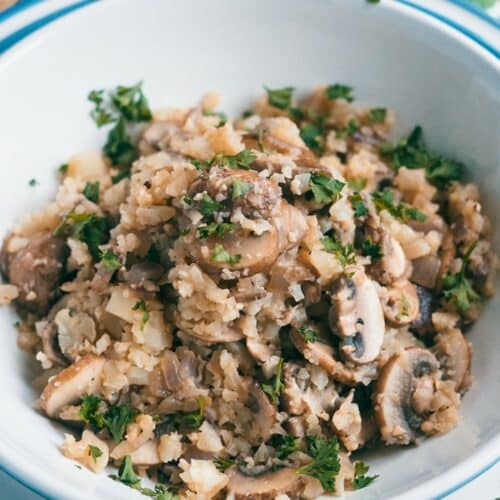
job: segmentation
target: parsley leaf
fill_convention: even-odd
[[[349,188],[356,191],[360,191],[363,190],[367,183],[367,179],[363,178],[350,178],[347,183]]]
[[[107,109],[104,94],[105,93],[104,88],[100,90],[92,90],[88,95],[88,100],[95,105],[94,109],[92,110],[90,114],[92,118],[98,127],[114,122],[116,118],[111,111]]]
[[[346,126],[340,130],[337,131],[336,136],[338,138],[345,138],[349,136],[351,136],[359,130],[359,126],[358,122],[354,119],[350,119]]]
[[[221,223],[213,222],[207,225],[200,226],[197,228],[198,238],[203,239],[213,236],[222,237],[226,234],[234,231],[236,225],[231,223]]]
[[[270,105],[282,110],[290,108],[292,96],[295,89],[294,87],[286,87],[279,89],[270,89],[264,85],[268,98],[268,102]]]
[[[115,406],[109,408],[104,415],[104,424],[109,431],[115,443],[119,443],[123,438],[128,424],[134,421],[139,412],[137,410],[126,405],[121,405]]]
[[[129,486],[133,487],[137,487],[141,481],[139,476],[135,472],[133,468],[132,461],[130,455],[126,455],[118,471],[118,479],[123,483]]]
[[[130,87],[119,85],[114,92],[111,92],[111,100],[121,115],[130,122],[142,122],[151,120],[152,116],[147,100],[142,91],[142,82],[138,82],[137,84]]]
[[[213,462],[216,467],[220,472],[224,472],[228,469],[235,464],[235,459],[231,457],[225,458],[219,457],[213,458]]]
[[[204,217],[210,217],[214,215],[214,213],[218,212],[222,210],[222,205],[218,202],[211,198],[208,194],[204,194],[200,203],[200,211]]]
[[[102,456],[103,453],[100,448],[97,447],[92,445],[90,445],[88,446],[89,450],[89,457],[90,455],[93,459],[95,463],[99,457]]]
[[[122,180],[126,178],[129,178],[131,174],[131,172],[129,168],[122,169],[119,173],[112,177],[112,183],[115,184],[119,183]]]
[[[424,221],[427,219],[426,215],[417,209],[406,204],[402,203],[394,204],[394,197],[392,191],[387,188],[382,191],[376,191],[372,193],[374,204],[378,211],[386,210],[393,216],[405,222],[409,220]]]
[[[310,123],[301,127],[300,132],[300,136],[303,140],[306,145],[312,150],[318,153],[321,153],[323,149],[323,143],[322,145],[323,138],[324,128],[322,124],[318,123]]]
[[[338,200],[340,196],[340,193],[345,185],[343,182],[321,174],[311,174],[309,183],[315,202],[319,204],[324,203],[334,202]]]
[[[306,326],[301,326],[298,330],[299,332],[307,343],[314,342],[318,340],[318,337],[317,332],[310,328],[304,327]]]
[[[33,179],[30,179],[28,184],[29,184],[30,187],[33,187],[39,184],[39,183],[35,178],[31,178]]]
[[[220,263],[237,264],[241,258],[240,254],[235,255],[231,255],[231,254],[227,252],[221,244],[216,244],[212,252],[211,259],[214,262]]]
[[[228,119],[226,114],[222,112],[219,112],[207,110],[203,110],[202,112],[204,116],[215,116],[219,118],[219,122],[216,127],[218,128],[224,126],[227,122]]]
[[[222,153],[218,153],[210,162],[210,166],[216,165],[233,169],[241,169],[248,170],[256,158],[256,154],[252,150],[248,149],[244,149],[235,155],[225,155]]]
[[[142,299],[136,303],[132,308],[133,311],[141,311],[143,312],[140,324],[140,330],[144,330],[145,325],[149,320],[150,317],[149,310],[147,303],[143,300]]]
[[[100,183],[101,182],[97,181],[92,183],[91,182],[87,182],[82,192],[85,197],[90,201],[97,204],[99,201],[99,195]]]
[[[412,131],[407,138],[401,140],[395,145],[385,143],[380,146],[380,150],[381,154],[390,158],[392,167],[396,170],[403,166],[410,169],[421,168],[425,169],[427,179],[440,189],[444,188],[451,182],[462,178],[464,170],[463,164],[433,153],[424,145],[422,129],[420,126],[416,126]]]
[[[76,239],[85,242],[95,262],[99,259],[100,254],[99,245],[106,243],[109,240],[108,221],[105,217],[99,217],[94,214],[84,213],[77,213],[71,210],[64,218],[54,232],[54,236],[60,236],[67,233]]]
[[[453,302],[461,312],[467,311],[471,306],[471,302],[476,302],[480,300],[480,296],[473,288],[469,280],[466,276],[466,269],[471,254],[477,244],[476,240],[468,249],[462,258],[462,265],[460,270],[458,273],[454,274],[447,273],[442,279],[443,285],[443,296],[445,300],[448,300]]]
[[[274,448],[275,448],[276,455],[279,459],[284,460],[290,455],[296,451],[301,450],[298,442],[298,438],[291,435],[286,435],[274,434],[268,444]]]
[[[354,215],[357,217],[362,217],[368,215],[368,210],[366,206],[363,201],[363,199],[359,192],[354,192],[350,197],[351,204],[354,211]]]
[[[253,184],[249,182],[243,181],[237,180],[239,179],[234,179],[232,182],[232,200],[234,200],[246,194],[252,190],[253,190]]]
[[[337,439],[334,437],[331,439],[327,439],[317,436],[306,436],[307,454],[312,458],[312,461],[298,468],[297,473],[301,475],[306,475],[318,479],[326,492],[333,492],[335,489],[335,478],[340,470],[340,462],[338,457],[339,447]]]
[[[167,433],[180,430],[191,431],[198,429],[204,421],[204,407],[205,403],[203,398],[199,397],[197,401],[198,403],[198,410],[191,412],[178,412],[158,417],[158,422],[155,428],[155,434],[158,436]]]
[[[114,127],[109,132],[108,137],[103,149],[104,153],[109,157],[113,165],[130,165],[134,162],[138,155],[136,146],[131,141],[126,129],[125,120],[120,118]]]
[[[382,123],[385,121],[387,113],[387,109],[385,108],[374,108],[369,111],[368,117],[369,121],[373,122],[374,123]]]
[[[356,461],[354,467],[354,475],[353,486],[355,490],[361,489],[367,486],[373,482],[373,481],[379,477],[378,475],[370,476],[365,475],[369,470],[369,466],[365,464],[361,461]]]
[[[69,166],[67,163],[63,163],[65,164],[61,164],[58,168],[58,170],[61,174],[65,175],[67,173]]]
[[[102,400],[99,396],[95,395],[84,395],[82,398],[82,402],[80,406],[79,414],[85,423],[89,424],[92,427],[101,430],[104,426],[104,421],[103,416],[100,412],[100,408]]]
[[[342,84],[336,83],[327,87],[326,92],[328,99],[332,100],[335,99],[343,99],[349,102],[353,102],[354,98],[352,94],[353,88],[349,86]]]
[[[366,239],[362,244],[361,251],[364,256],[369,256],[373,260],[379,260],[383,257],[382,250],[380,244],[376,243],[372,243],[370,239]]]
[[[123,264],[119,260],[116,254],[115,254],[109,250],[105,250],[107,251],[101,253],[101,258],[100,262],[107,271],[113,272],[121,268]]]
[[[281,394],[283,388],[282,375],[282,371],[284,360],[283,358],[280,358],[276,368],[276,372],[274,378],[274,382],[270,384],[262,384],[262,388],[265,393],[269,395],[273,403],[276,404],[278,403],[280,394]]]
[[[341,264],[344,267],[350,264],[355,264],[355,257],[354,248],[352,244],[348,244],[344,245],[339,241],[327,236],[322,239],[321,242],[325,251],[334,254]]]

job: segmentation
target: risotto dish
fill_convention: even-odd
[[[21,319],[16,324],[19,347],[33,354],[39,365],[37,411],[65,425],[60,452],[95,473],[106,472],[114,479],[154,499],[309,499],[366,487],[378,477],[353,452],[371,447],[410,445],[459,425],[461,399],[471,386],[471,347],[463,333],[478,317],[485,299],[493,294],[496,262],[490,243],[490,224],[482,209],[477,186],[463,181],[464,165],[428,149],[418,124],[404,139],[393,140],[394,111],[385,108],[356,106],[353,88],[337,82],[295,99],[293,87],[268,88],[252,107],[232,120],[218,109],[218,94],[209,92],[195,108],[152,111],[140,85],[89,92],[91,117],[107,136],[102,150],[76,154],[58,169],[59,187],[54,201],[25,218],[5,236],[0,258],[4,284],[0,285],[0,303],[14,305]],[[31,189],[48,179],[31,179]]]

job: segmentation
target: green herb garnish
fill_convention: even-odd
[[[82,398],[82,402],[80,406],[79,414],[85,423],[89,424],[92,427],[99,430],[104,427],[104,420],[103,416],[100,411],[101,404],[102,400],[100,396],[94,395],[84,395]]]
[[[344,245],[339,241],[327,236],[321,240],[324,250],[335,255],[343,267],[355,263],[355,258],[356,258],[353,245],[349,243]]]
[[[382,123],[385,121],[387,114],[387,109],[385,108],[374,108],[369,111],[368,117],[369,121],[370,121],[374,123]]]
[[[142,316],[140,324],[140,329],[144,331],[145,324],[149,321],[150,317],[149,309],[148,306],[145,301],[141,299],[141,300],[136,303],[132,308],[133,311],[142,311]]]
[[[122,267],[122,264],[119,259],[118,256],[109,250],[105,250],[107,251],[101,253],[101,258],[100,262],[106,270],[110,272],[114,272]]]
[[[318,479],[326,492],[331,492],[335,491],[335,479],[340,470],[340,463],[338,455],[339,449],[338,441],[335,437],[327,439],[317,436],[306,436],[307,454],[312,458],[312,461],[298,468],[296,472],[301,475],[306,475]]]
[[[203,239],[213,236],[219,237],[223,237],[224,235],[234,231],[236,225],[231,223],[219,223],[213,222],[207,225],[199,226],[197,229],[198,238]]]
[[[216,467],[220,472],[224,472],[235,464],[235,459],[231,457],[225,458],[219,457],[213,458],[213,462]]]
[[[378,475],[370,476],[365,475],[369,470],[369,466],[365,464],[361,461],[356,461],[354,467],[354,473],[353,486],[356,490],[364,488],[370,484],[379,477]]]
[[[253,184],[249,182],[243,181],[237,180],[239,179],[234,179],[232,182],[232,199],[234,200],[246,194],[252,190],[253,188]]]
[[[462,263],[460,271],[458,273],[454,274],[447,273],[442,279],[443,287],[443,296],[445,300],[452,301],[461,312],[466,312],[471,306],[471,302],[476,302],[480,300],[480,296],[473,288],[470,281],[466,276],[466,272],[467,266],[470,256],[477,244],[476,240],[467,250],[462,258]]]
[[[248,149],[244,149],[235,155],[225,155],[221,153],[217,154],[210,162],[210,166],[217,165],[223,167],[234,169],[241,169],[248,170],[256,158],[256,154],[252,150]]]
[[[311,174],[309,183],[315,202],[320,204],[334,202],[338,200],[345,183],[327,176],[320,174]]]
[[[426,215],[417,209],[406,204],[402,203],[394,204],[394,197],[392,191],[387,188],[382,191],[376,191],[372,193],[372,196],[375,206],[379,211],[386,210],[393,216],[405,222],[412,220],[423,222],[427,219]]]
[[[218,129],[226,124],[228,119],[226,114],[222,112],[211,111],[207,110],[203,110],[202,112],[204,116],[215,116],[219,118],[219,122],[216,126]]]
[[[221,244],[216,244],[212,252],[211,259],[214,262],[221,263],[236,264],[242,259],[240,254],[235,255],[231,255],[231,254],[227,252]]]
[[[270,105],[282,110],[290,108],[292,96],[295,89],[294,87],[286,87],[279,89],[270,89],[265,86],[268,98],[268,102]]]
[[[351,204],[354,211],[354,215],[357,217],[362,217],[368,215],[368,210],[365,204],[364,203],[363,199],[359,192],[354,192],[350,197]]]
[[[191,431],[198,429],[202,424],[204,420],[204,407],[205,403],[203,398],[199,397],[197,401],[198,403],[198,410],[190,412],[179,412],[157,417],[158,422],[155,428],[155,434],[160,435],[170,432],[182,430]]]
[[[128,168],[122,169],[119,173],[114,176],[112,176],[112,183],[115,184],[119,183],[122,180],[130,177],[131,173],[131,170]]]
[[[354,119],[350,119],[346,126],[340,130],[337,131],[336,136],[338,138],[345,138],[349,136],[351,136],[359,130],[359,126],[358,122]]]
[[[360,191],[364,189],[367,183],[367,179],[363,178],[352,178],[347,181],[348,187],[353,190],[356,191]]]
[[[373,260],[379,260],[383,257],[382,250],[380,244],[376,243],[372,243],[371,239],[368,239],[362,242],[361,251],[364,256],[369,256]]]
[[[39,184],[39,183],[35,178],[31,178],[33,179],[30,179],[28,183],[30,187],[33,187]]]
[[[111,435],[115,443],[119,443],[123,439],[127,426],[134,421],[139,412],[137,410],[126,405],[121,405],[117,406],[113,406],[108,409],[104,415],[104,423]]]
[[[282,371],[284,360],[283,358],[280,358],[276,368],[276,372],[274,377],[274,381],[270,384],[262,384],[262,388],[265,393],[269,395],[274,404],[278,404],[279,398],[283,388],[282,375]]]
[[[291,435],[286,435],[274,434],[270,440],[269,443],[275,450],[276,455],[279,459],[284,460],[290,455],[296,451],[300,451],[300,447],[298,442],[298,438]]]
[[[314,342],[318,341],[318,336],[317,332],[310,328],[304,327],[306,326],[301,326],[298,330],[299,332],[307,343]]]
[[[323,138],[324,128],[321,123],[309,123],[301,127],[300,131],[300,135],[305,144],[313,151],[317,153],[321,153],[323,149]]]
[[[220,203],[216,201],[207,194],[205,193],[202,198],[200,204],[200,211],[204,217],[208,217],[209,218],[213,216],[217,212],[221,211],[223,207]]]
[[[99,457],[102,456],[103,453],[100,448],[97,447],[92,445],[90,445],[88,446],[89,450],[89,457],[90,455],[93,459],[95,463]]]
[[[353,88],[349,86],[337,83],[333,85],[329,85],[326,90],[327,97],[332,100],[335,99],[343,99],[349,102],[353,102],[354,98],[352,94]]]
[[[85,197],[90,201],[97,204],[99,201],[99,197],[100,183],[101,182],[97,181],[92,183],[91,182],[87,182],[82,192]]]

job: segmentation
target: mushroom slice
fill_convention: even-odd
[[[420,378],[427,376],[438,370],[439,364],[436,358],[428,349],[413,347],[407,349],[392,357],[383,368],[377,383],[374,395],[376,419],[379,427],[382,439],[387,444],[406,445],[414,441],[423,419],[412,407],[412,396]]]
[[[459,329],[455,328],[451,328],[436,335],[434,350],[442,368],[444,373],[443,379],[448,379],[454,381],[456,392],[463,392],[468,389],[471,383],[470,371],[471,365],[471,347]]]
[[[412,263],[412,270],[411,281],[423,287],[431,289],[435,287],[441,265],[441,261],[437,256],[431,255],[427,255],[413,260]]]
[[[375,284],[366,275],[362,270],[356,270],[351,278],[342,279],[340,286],[333,298],[333,305],[330,311],[330,325],[334,330],[337,325],[337,331],[342,338],[341,344],[341,351],[345,357],[354,362],[360,364],[368,363],[374,360],[378,355],[382,345],[385,329],[384,315]]]
[[[388,288],[386,300],[383,306],[385,318],[392,326],[403,326],[408,324],[417,319],[420,312],[419,303],[419,298],[416,287],[408,281],[397,281],[392,287]]]
[[[255,381],[250,381],[248,384],[248,397],[247,404],[255,415],[255,418],[252,425],[249,437],[252,442],[259,443],[266,441],[271,437],[276,422],[277,414],[276,407],[272,405],[267,396]]]
[[[407,261],[403,250],[400,244],[396,239],[386,233],[382,239],[382,248],[383,256],[381,262],[382,267],[390,279],[392,280],[400,278],[405,272],[407,268]]]
[[[334,358],[334,351],[332,347],[322,342],[307,342],[301,334],[296,331],[292,330],[290,334],[290,338],[295,346],[311,364],[319,366],[325,370],[333,379],[347,385],[353,386],[360,383],[368,384],[370,380],[374,378],[375,372],[369,364],[355,368],[357,369],[350,369],[341,362]]]
[[[51,379],[40,396],[40,408],[50,417],[55,417],[64,406],[75,402],[80,399],[83,395],[97,392],[101,382],[102,373],[105,362],[104,358],[91,354],[89,354],[63,370]]]
[[[42,350],[49,360],[62,366],[67,366],[68,361],[62,353],[58,338],[58,332],[57,327],[54,322],[50,321],[43,326],[40,336],[42,341]]]
[[[410,330],[420,336],[424,336],[432,330],[432,324],[431,319],[434,303],[434,298],[432,292],[428,289],[418,285],[416,287],[419,304],[419,315],[410,323]]]
[[[239,472],[234,474],[227,485],[228,497],[237,500],[273,500],[279,495],[287,495],[292,498],[297,498],[298,494],[304,483],[303,477],[297,474],[295,470],[290,468],[284,468],[274,472],[267,472],[258,476],[246,476]]]

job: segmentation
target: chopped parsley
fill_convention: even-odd
[[[39,183],[35,178],[31,178],[33,179],[30,179],[28,184],[29,184],[30,187],[33,187],[39,184]]]
[[[138,155],[137,148],[132,142],[127,129],[127,124],[148,121],[152,118],[147,100],[142,91],[142,81],[130,87],[119,86],[107,93],[103,90],[94,90],[89,93],[88,100],[94,104],[94,108],[90,113],[97,126],[101,127],[108,124],[114,124],[109,133],[103,149],[105,154],[109,157],[113,165],[120,165],[127,166],[131,165]]]
[[[297,473],[315,478],[319,480],[323,488],[327,492],[333,492],[335,489],[335,478],[340,470],[340,461],[338,455],[339,449],[339,445],[336,438],[327,439],[317,436],[306,436],[307,453],[312,459],[310,462],[298,468]]]
[[[224,249],[223,245],[219,244],[216,244],[212,252],[211,259],[213,262],[220,263],[236,264],[240,262],[241,256],[240,254],[234,255],[231,254]]]
[[[235,464],[235,459],[231,457],[225,458],[219,457],[213,458],[213,462],[216,467],[220,472],[224,472]]]
[[[317,123],[309,123],[301,127],[300,131],[300,135],[305,144],[313,151],[317,153],[321,153],[323,149],[323,139],[324,127],[321,123],[315,122]]]
[[[386,210],[393,216],[405,222],[412,220],[423,222],[427,219],[426,215],[417,209],[406,204],[402,203],[394,204],[394,197],[392,191],[387,188],[382,191],[376,191],[371,194],[377,211]]]
[[[252,190],[253,188],[253,184],[249,182],[243,181],[237,180],[239,179],[234,179],[232,182],[232,199],[234,200],[246,194]]]
[[[118,470],[118,475],[110,475],[109,477],[122,483],[138,491],[144,495],[152,498],[155,500],[177,500],[178,496],[174,493],[166,489],[164,485],[159,484],[155,485],[154,489],[146,488],[142,487],[141,478],[135,473],[130,455],[126,455]]]
[[[262,384],[262,390],[268,395],[269,395],[273,403],[276,404],[278,403],[280,394],[281,394],[283,388],[282,375],[282,371],[284,360],[283,358],[280,358],[276,368],[276,372],[274,377],[274,381],[270,384]]]
[[[385,108],[374,108],[369,111],[368,117],[369,121],[370,121],[374,123],[382,123],[385,121],[387,114],[387,109]]]
[[[346,126],[340,130],[337,131],[336,136],[338,138],[345,138],[349,136],[351,136],[359,130],[359,126],[358,122],[354,119],[350,119]]]
[[[352,94],[353,88],[344,84],[336,83],[327,87],[326,92],[327,97],[331,100],[336,99],[343,99],[349,102],[353,102],[354,98]]]
[[[338,200],[341,192],[345,184],[339,180],[320,174],[311,174],[309,185],[315,201],[317,204],[334,202]]]
[[[86,423],[96,430],[107,429],[115,443],[119,443],[123,438],[127,425],[133,421],[139,413],[137,410],[126,405],[113,406],[104,411],[104,404],[100,396],[94,395],[85,395],[82,399],[79,413],[85,423]]]
[[[106,270],[110,272],[114,272],[122,267],[122,264],[119,259],[118,256],[109,250],[105,250],[107,251],[101,253],[101,258],[100,262]]]
[[[369,256],[373,260],[380,260],[383,256],[382,250],[380,244],[376,243],[373,243],[369,238],[362,242],[361,251],[364,256]]]
[[[296,451],[301,450],[298,442],[298,438],[291,435],[286,435],[274,434],[270,440],[269,443],[275,450],[276,455],[279,459],[284,460],[290,455]]]
[[[256,158],[256,154],[252,150],[248,149],[244,149],[235,155],[225,155],[219,152],[210,162],[210,166],[216,165],[233,169],[241,169],[248,170]]]
[[[343,267],[355,263],[355,254],[353,245],[349,243],[344,245],[339,241],[327,236],[321,240],[324,250],[335,255]]]
[[[90,445],[88,446],[89,450],[89,456],[93,458],[94,462],[96,462],[98,457],[102,456],[103,453],[100,448],[97,447],[92,445]]]
[[[66,163],[62,164],[58,167],[59,174],[60,173],[64,175],[67,173],[69,167],[70,166]]]
[[[424,168],[428,180],[440,189],[444,188],[453,181],[462,179],[464,168],[463,164],[436,154],[430,151],[425,145],[423,138],[422,127],[416,126],[412,131],[407,138],[401,140],[395,145],[387,143],[382,144],[380,147],[381,154],[389,158],[391,162],[391,166],[396,170],[403,166],[411,169]]]
[[[203,115],[206,116],[215,116],[219,118],[219,122],[216,127],[219,128],[225,125],[226,124],[228,119],[226,114],[222,112],[219,112],[207,110],[203,110]]]
[[[234,231],[236,225],[231,223],[221,223],[213,222],[207,225],[199,226],[197,229],[198,238],[203,239],[209,238],[210,236],[222,237],[226,234]]]
[[[87,182],[82,192],[85,197],[90,201],[97,204],[99,201],[99,197],[100,183],[101,182],[98,181],[94,182]]]
[[[142,299],[136,303],[132,308],[133,311],[142,311],[142,315],[140,325],[140,329],[144,331],[145,324],[149,321],[150,317],[150,314],[148,306],[146,302]]]
[[[301,326],[298,330],[299,332],[307,343],[314,342],[318,341],[318,336],[316,331],[310,328],[304,327],[306,326]]]
[[[369,470],[369,466],[365,464],[365,463],[361,461],[356,461],[354,467],[354,478],[352,483],[355,490],[361,489],[367,486],[379,477],[378,475],[370,476],[365,475]]]
[[[350,197],[351,204],[354,211],[354,215],[357,217],[362,217],[368,215],[368,210],[366,206],[363,201],[363,199],[359,192],[354,192]]]
[[[222,211],[222,205],[218,202],[205,193],[202,198],[200,204],[200,211],[204,217],[211,217],[217,212]]]
[[[205,403],[203,398],[199,397],[197,401],[199,409],[191,412],[178,412],[158,417],[158,422],[155,428],[155,434],[160,435],[171,432],[180,430],[191,431],[198,429],[202,424],[204,420],[204,409]]]
[[[95,262],[99,260],[100,254],[99,245],[106,243],[109,238],[109,226],[107,218],[88,213],[77,213],[71,210],[63,219],[54,232],[55,237],[67,234],[76,239],[85,242]]]
[[[470,281],[466,276],[466,272],[467,266],[470,256],[477,244],[477,240],[469,247],[462,258],[462,263],[460,271],[455,274],[448,273],[442,277],[443,289],[443,297],[445,300],[453,302],[460,311],[463,312],[467,311],[471,306],[471,302],[476,302],[480,300],[480,296],[473,288]]]
[[[115,184],[119,183],[122,180],[130,177],[131,173],[130,169],[127,168],[122,170],[119,173],[114,176],[112,176],[112,183]]]
[[[352,178],[347,181],[348,185],[349,188],[356,191],[360,191],[364,189],[367,183],[367,179],[363,178]]]
[[[285,110],[289,108],[291,104],[291,100],[295,89],[294,87],[286,87],[278,89],[270,89],[265,86],[268,98],[268,103],[272,106],[282,110]]]

